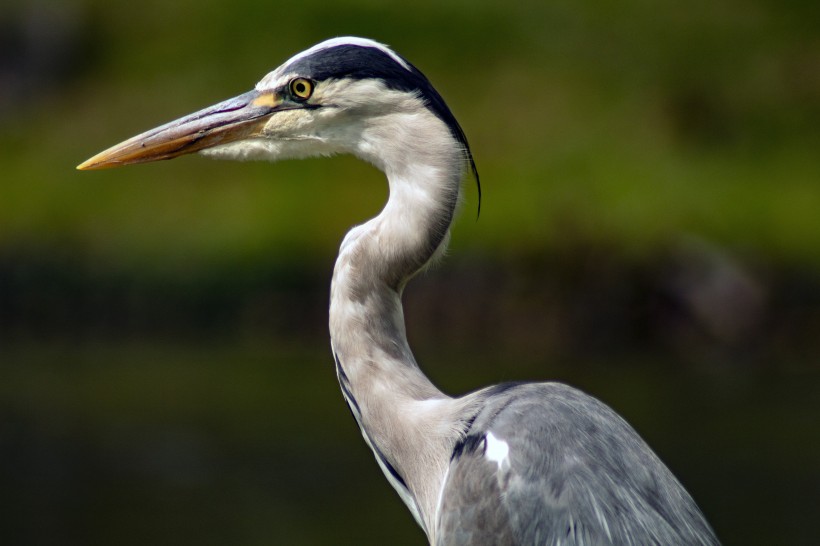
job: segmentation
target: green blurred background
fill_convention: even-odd
[[[0,543],[17,545],[168,544],[422,545],[425,538],[381,475],[337,391],[326,328],[327,291],[336,249],[346,228],[377,213],[387,194],[381,174],[350,157],[271,164],[218,162],[196,157],[112,171],[78,173],[73,167],[96,152],[143,130],[245,91],[287,57],[329,36],[356,34],[389,43],[426,73],[448,101],[470,139],[482,178],[482,214],[476,222],[477,192],[469,179],[448,260],[410,285],[406,294],[409,336],[425,369],[446,392],[459,393],[507,379],[558,379],[582,388],[607,402],[630,421],[688,487],[726,544],[815,544],[820,493],[820,3],[810,0],[455,1],[360,2],[13,0],[0,8]]]

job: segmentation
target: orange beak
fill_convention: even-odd
[[[94,170],[169,159],[219,145],[260,135],[261,131],[270,115],[279,110],[283,100],[277,93],[251,91],[143,133],[103,151],[77,166],[77,170]]]

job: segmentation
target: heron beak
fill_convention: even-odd
[[[132,164],[171,159],[178,156],[258,135],[270,115],[280,108],[283,101],[280,95],[270,92],[251,91],[194,113],[143,133],[114,146],[98,154],[77,166],[77,170],[92,170],[109,168]]]

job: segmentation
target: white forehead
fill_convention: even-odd
[[[407,70],[411,70],[409,64],[386,45],[370,39],[364,38],[347,36],[332,38],[315,45],[310,48],[295,55],[276,69],[265,76],[256,86],[256,90],[270,89],[277,86],[282,77],[288,75],[288,67],[300,60],[324,50],[343,45],[351,45],[363,47],[369,47],[378,49],[388,55]]]

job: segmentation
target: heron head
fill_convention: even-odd
[[[435,135],[456,145],[475,171],[465,134],[439,94],[420,71],[386,46],[367,39],[346,37],[328,40],[296,55],[262,79],[253,90],[143,133],[102,152],[78,166],[81,170],[105,168],[168,159],[195,152],[234,159],[265,159],[272,160],[341,153],[352,153],[380,166],[380,158],[401,140],[406,147],[414,138],[429,149],[431,143],[425,140]],[[407,150],[395,149],[394,156]],[[431,129],[437,123],[439,131]]]

